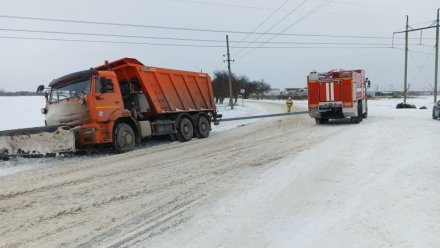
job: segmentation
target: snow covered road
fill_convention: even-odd
[[[309,116],[294,116],[242,122],[232,122],[214,129],[209,138],[200,140],[195,139],[188,143],[164,142],[125,154],[64,159],[36,160],[41,165],[33,169],[24,159],[0,168],[9,172],[0,177],[0,247],[269,247],[437,247],[440,242],[440,174],[439,159],[440,121],[431,120],[431,110],[395,110],[395,100],[370,100],[370,117],[358,125],[340,121],[318,126]],[[233,112],[222,109],[228,117],[285,111],[282,102],[253,102],[246,103]],[[423,104],[431,108],[430,99],[419,99],[416,106]],[[304,110],[304,102],[294,103],[297,110]]]
[[[368,120],[359,125],[344,124],[339,122],[310,129],[311,132],[325,132],[331,129],[332,135],[323,139],[319,144],[313,144],[298,154],[293,151],[282,159],[266,165],[266,170],[254,178],[235,186],[235,190],[208,207],[193,219],[165,237],[157,237],[154,246],[163,247],[172,247],[178,244],[182,247],[437,247],[440,243],[440,184],[438,180],[440,173],[439,162],[440,154],[436,149],[440,143],[439,122],[431,120],[429,111],[417,110],[392,110],[372,101],[373,112]]]

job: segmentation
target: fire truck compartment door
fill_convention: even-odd
[[[319,98],[320,102],[329,102],[342,101],[341,92],[341,81],[321,81],[319,87]]]

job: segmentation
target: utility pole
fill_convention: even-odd
[[[229,89],[229,94],[230,96],[229,103],[231,107],[231,110],[233,110],[233,97],[232,84],[231,67],[230,63],[231,61],[230,56],[229,43],[229,39],[227,34],[226,36],[227,49],[227,53],[228,71]]]
[[[407,78],[408,56],[408,36],[409,32],[420,31],[422,31],[426,29],[436,28],[436,35],[435,68],[435,72],[434,95],[434,102],[437,102],[438,78],[438,71],[439,43],[440,45],[439,36],[439,13],[440,9],[437,9],[437,19],[435,23],[425,27],[417,28],[409,28],[408,19],[409,19],[407,14],[406,19],[407,17],[406,23],[406,27],[405,31],[394,32],[393,35],[393,46],[394,44],[394,35],[396,34],[405,33],[405,64],[404,87],[404,101],[406,104],[407,93],[408,89],[407,84]]]
[[[407,95],[407,82],[408,64],[408,32],[409,26],[408,21],[409,23],[409,18],[407,14],[406,19],[406,23],[405,40],[405,60],[404,77],[404,103],[406,103]]]
[[[438,67],[439,49],[439,28],[440,24],[439,19],[439,13],[440,7],[438,10],[437,8],[437,12],[436,31],[436,42],[435,61],[435,72],[434,91],[434,103],[438,102],[437,101],[437,94],[438,76]]]

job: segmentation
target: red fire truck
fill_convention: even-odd
[[[331,119],[351,118],[352,123],[357,123],[361,122],[363,118],[367,118],[368,111],[367,102],[367,89],[370,85],[370,81],[365,76],[365,71],[360,69],[358,70],[334,70],[324,73],[319,73],[313,70],[308,76],[308,107],[310,111],[315,110],[324,110],[318,112],[314,111],[310,113],[310,117],[315,118],[316,124],[322,124],[326,123]]]

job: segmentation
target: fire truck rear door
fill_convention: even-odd
[[[320,102],[329,102],[342,101],[341,86],[341,81],[335,80],[331,80],[333,81],[320,81],[319,90],[319,98]]]

